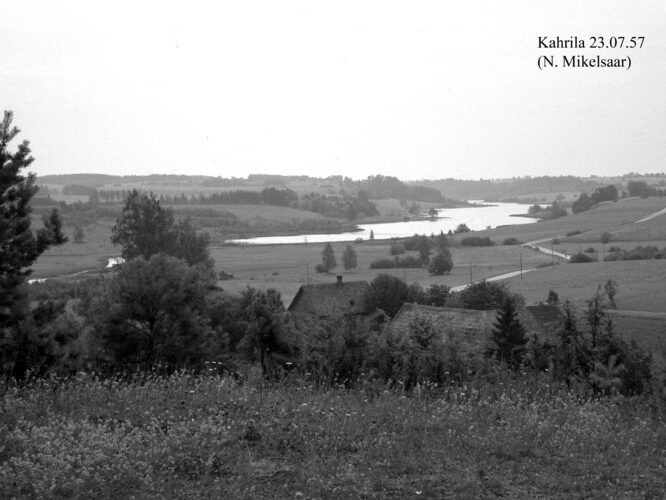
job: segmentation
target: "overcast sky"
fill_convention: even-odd
[[[250,173],[366,176],[379,173],[404,178],[493,178],[544,174],[607,175],[636,171],[666,171],[666,3],[662,1],[541,1],[527,0],[462,2],[276,1],[197,2],[0,0],[0,107],[15,111],[15,122],[31,142],[37,175],[86,172],[117,174],[178,173],[245,177]],[[538,36],[604,36],[645,36],[644,48],[637,50],[538,50]],[[632,69],[537,69],[540,54],[596,56],[632,58]]]

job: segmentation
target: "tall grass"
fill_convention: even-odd
[[[494,378],[436,389],[420,386],[409,393],[368,382],[354,389],[318,388],[297,378],[267,384],[252,369],[239,379],[220,375],[196,376],[183,372],[169,376],[149,375],[128,380],[81,377],[65,381],[41,380],[27,387],[6,389],[0,406],[0,497],[124,498],[203,497],[250,498],[394,498],[434,497],[476,498],[503,495],[511,498],[558,497],[658,498],[666,489],[666,430],[664,410],[643,399],[585,399],[531,375],[512,376],[499,371]]]

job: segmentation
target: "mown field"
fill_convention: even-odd
[[[455,266],[449,275],[431,276],[425,268],[407,269],[369,269],[370,262],[383,258],[390,258],[390,242],[376,242],[351,243],[358,256],[358,269],[347,272],[342,269],[342,253],[347,243],[336,243],[332,244],[339,266],[330,273],[317,273],[313,270],[320,261],[324,244],[255,246],[228,246],[211,249],[211,255],[215,260],[216,269],[223,270],[234,275],[236,279],[217,283],[224,288],[233,291],[242,289],[249,285],[262,288],[272,287],[281,292],[287,305],[300,285],[306,282],[315,283],[335,281],[336,274],[341,274],[345,280],[371,280],[383,272],[405,279],[408,283],[417,282],[424,287],[434,283],[454,286],[468,283],[470,279],[470,259],[472,263],[472,276],[475,281],[520,269],[521,248],[517,246],[477,247],[456,247],[451,250]],[[523,265],[527,268],[550,262],[550,257],[523,248]],[[407,253],[416,256],[416,251]]]
[[[662,399],[581,399],[529,374],[515,379],[499,372],[493,383],[482,382],[450,387],[434,392],[419,390],[407,395],[400,390],[366,385],[354,390],[317,388],[295,379],[276,384],[263,383],[254,371],[239,380],[224,376],[146,376],[134,382],[87,379],[40,382],[22,389],[9,389],[0,400],[0,497],[5,498],[232,498],[236,499],[441,498],[662,498],[666,487],[666,424]]]

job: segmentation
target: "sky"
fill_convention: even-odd
[[[380,173],[406,179],[462,178],[467,179],[549,175],[618,175],[626,172],[666,172],[666,3],[660,0],[435,1],[223,1],[211,2],[44,0],[0,1],[0,107],[14,111],[14,122],[31,145],[36,161],[30,169],[38,174],[95,173],[134,175],[157,173],[244,177],[252,173],[319,176],[344,175],[357,179]],[[645,36],[641,49],[539,49],[538,37],[579,36],[588,45],[592,36]],[[549,67],[541,71],[536,63],[540,55],[632,58],[631,69]]]

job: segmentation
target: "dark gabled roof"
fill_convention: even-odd
[[[478,310],[457,308],[437,307],[407,303],[403,305],[391,322],[389,328],[392,332],[407,331],[411,323],[417,318],[426,319],[446,338],[453,336],[464,343],[473,348],[482,348],[490,337],[497,321],[498,310]],[[542,339],[551,338],[562,321],[562,313],[556,306],[544,305],[535,305],[518,309],[518,317],[528,335],[536,334]]]
[[[351,281],[346,282],[307,284],[300,287],[288,308],[292,313],[314,315],[320,317],[328,317],[344,315],[365,314],[370,312],[366,306],[365,296],[370,284],[365,281]]]
[[[497,314],[495,310],[480,310],[440,307],[428,306],[416,304],[406,303],[399,310],[391,322],[389,329],[395,333],[408,330],[411,323],[417,319],[426,319],[446,338],[452,336],[466,344],[473,347],[480,347],[484,345],[491,334]]]

